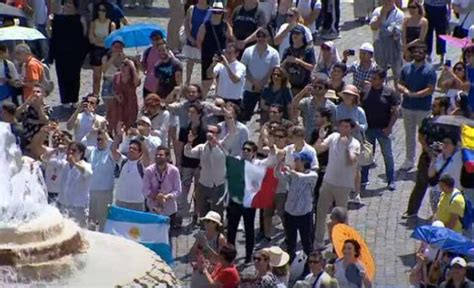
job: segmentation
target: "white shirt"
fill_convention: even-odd
[[[236,120],[235,125],[235,133],[232,138],[233,140],[228,142],[227,153],[231,156],[240,156],[241,154],[242,147],[245,141],[249,140],[249,131],[246,125]],[[227,127],[226,122],[221,122],[218,124],[221,128],[221,132],[219,136],[220,139],[224,139],[229,132]]]
[[[167,110],[161,110],[159,113],[151,117],[150,118],[152,125],[152,135],[159,137],[161,141],[161,145],[168,146],[168,130],[170,126],[171,116],[170,112]]]
[[[279,54],[280,58],[282,58],[285,50],[290,47],[290,42],[289,44],[290,37],[290,33],[287,33],[287,34],[280,44],[279,47]],[[312,43],[313,39],[312,33],[310,29],[304,25],[300,24],[297,25],[304,27],[305,33],[305,37],[308,43]],[[288,26],[290,24],[286,23],[285,23],[280,26],[280,27],[277,33],[277,35],[282,33]]]
[[[277,51],[272,47],[268,45],[266,49],[262,55],[258,50],[257,45],[253,45],[245,49],[241,60],[242,64],[244,64],[254,80],[260,81],[266,79],[272,69],[280,64],[280,57]],[[245,87],[245,91],[253,91],[251,82],[246,80]]]
[[[272,18],[272,16],[276,15],[278,1],[276,0],[260,0],[259,4],[258,5],[263,11],[265,15],[265,19],[266,23],[270,22]]]
[[[323,181],[336,186],[354,189],[354,184],[355,174],[358,168],[357,162],[349,165],[347,159],[347,145],[340,143],[340,134],[336,132],[328,136],[321,144],[329,146],[329,159]],[[360,154],[361,146],[359,141],[353,137],[350,137],[348,148],[352,153]]]
[[[388,18],[384,20],[382,25],[391,26],[395,29],[400,32],[402,28],[402,26],[404,19],[404,12],[398,8],[395,8],[388,16]],[[370,23],[377,21],[381,14],[382,6],[380,6],[375,9],[372,14]],[[379,36],[380,29],[378,29],[373,31],[374,33],[374,40],[378,40]]]
[[[473,7],[474,1],[474,0],[453,0],[451,5],[459,5],[463,12],[459,13],[458,25],[462,25],[460,24],[463,23],[463,28],[465,29],[469,29],[471,25],[474,25],[474,11],[470,11],[467,9],[469,6]]]
[[[93,147],[91,146],[87,148],[86,157],[92,166],[93,174],[91,184],[91,190],[98,191],[106,191],[113,190],[115,177],[114,173],[116,161],[114,161],[109,146],[99,151],[98,147]]]
[[[95,146],[97,142],[97,133],[92,133],[94,125],[99,126],[103,126],[102,124],[107,120],[103,117],[94,113],[82,112],[77,115],[76,125],[74,129],[74,137],[75,141],[81,141],[84,145],[89,146]]]
[[[232,82],[227,71],[227,69],[223,64],[219,63],[215,66],[213,71],[216,76],[217,80],[217,84],[216,95],[225,99],[239,100],[242,98],[243,90],[245,83],[246,69],[245,65],[237,60],[229,64],[231,70],[236,76],[240,78],[240,81],[237,83]]]
[[[315,282],[316,279],[319,274],[314,275],[316,274],[311,273],[306,276],[304,281],[309,284],[311,288],[319,288],[321,287],[321,283],[325,282],[330,283],[328,282],[332,279],[331,277],[328,273],[323,270],[321,275],[318,279],[316,283]]]
[[[143,192],[143,179],[138,170],[138,160],[131,161],[133,160],[128,159],[125,164],[121,163],[126,159],[127,159],[124,155],[118,162],[119,167],[122,167],[117,183],[115,194],[115,199],[123,202],[132,203],[143,203],[145,199]]]
[[[301,14],[302,17],[304,18],[308,16],[315,10],[321,10],[322,6],[321,2],[317,1],[314,6],[314,10],[311,6],[311,4],[312,0],[294,0],[293,2],[295,7],[297,1],[299,2],[297,7],[296,7]],[[311,23],[311,27],[310,28],[312,33],[316,32],[316,27],[315,23]]]
[[[289,145],[284,148],[285,152],[285,164],[291,167],[294,167],[294,154],[297,153],[296,149],[294,144],[290,144],[292,145]],[[301,151],[298,151],[299,152],[306,151],[310,153],[313,157],[313,160],[311,164],[311,169],[315,170],[319,168],[319,165],[317,157],[317,153],[315,149],[310,145],[306,143],[305,143]]]
[[[59,203],[67,207],[89,207],[90,189],[93,172],[90,164],[82,160],[81,161],[82,167],[83,165],[86,171],[82,172],[76,167],[70,165],[65,159],[63,162],[64,175],[63,173],[63,181],[62,192],[59,196]]]
[[[57,151],[50,157],[48,161],[45,162],[45,171],[44,175],[45,181],[49,193],[60,193],[62,190],[62,180],[64,172],[64,168],[63,164],[66,159],[66,153],[59,151]]]

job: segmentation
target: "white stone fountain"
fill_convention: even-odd
[[[82,230],[72,220],[64,218],[57,208],[47,204],[46,190],[41,172],[37,163],[28,158],[22,156],[8,125],[0,121],[0,287],[11,286],[16,284],[36,286],[35,284],[83,287],[173,287],[180,286],[169,266],[163,262],[159,256],[143,246],[129,240],[105,234]]]

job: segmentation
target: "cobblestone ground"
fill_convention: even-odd
[[[415,171],[404,173],[397,172],[397,190],[392,192],[385,190],[384,167],[382,158],[378,150],[376,156],[377,167],[370,172],[370,184],[362,195],[364,204],[360,209],[350,211],[350,224],[356,228],[365,238],[374,256],[377,270],[375,280],[376,287],[408,287],[408,272],[415,262],[414,253],[418,244],[409,237],[414,227],[425,222],[429,215],[429,207],[424,203],[419,216],[425,219],[420,219],[408,222],[399,218],[406,208],[408,199],[414,183]],[[349,48],[357,49],[362,43],[372,41],[372,34],[367,25],[362,26],[353,20],[352,3],[344,2],[341,6],[341,38],[335,41],[340,52]],[[185,227],[179,236],[173,238],[173,247],[176,260],[174,270],[176,274],[183,282],[184,286],[188,286],[192,270],[187,261],[187,254],[194,241],[193,235],[195,230],[186,219]],[[127,10],[126,12],[132,22],[152,22],[167,25],[169,12],[167,0],[155,0],[153,10]],[[393,134],[394,154],[396,169],[400,166],[404,158],[404,132],[401,120],[397,120]],[[240,232],[237,239],[239,268],[245,272],[251,272],[248,267],[243,266],[244,246],[243,232]],[[90,71],[83,71],[82,76],[81,95],[88,93],[92,87]],[[459,51],[449,48],[448,59],[456,60],[459,56]],[[59,103],[57,91],[49,97],[49,104],[54,106]],[[193,80],[197,81],[200,77],[199,72],[201,67],[195,66],[193,76]],[[253,122],[250,126],[252,134],[252,138],[256,138],[257,125]],[[127,53],[133,55],[142,50],[129,49]],[[276,243],[280,243],[283,237],[280,229]]]

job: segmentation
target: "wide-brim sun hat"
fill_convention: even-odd
[[[360,95],[359,91],[357,87],[351,84],[349,84],[345,86],[342,92],[342,94],[348,94],[354,96],[360,97]]]
[[[281,267],[287,264],[288,263],[290,258],[288,253],[287,253],[277,246],[273,246],[267,249],[270,256],[270,260],[269,263],[270,267]]]
[[[212,221],[220,226],[222,226],[222,222],[220,214],[214,211],[209,211],[205,216],[201,218],[201,221],[206,220]]]

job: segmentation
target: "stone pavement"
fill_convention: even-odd
[[[415,262],[414,252],[416,251],[418,243],[409,238],[414,227],[424,222],[423,218],[408,222],[399,218],[406,208],[408,199],[414,183],[415,171],[404,173],[397,172],[397,191],[391,192],[385,189],[384,170],[383,161],[378,148],[376,156],[377,167],[370,171],[370,184],[362,195],[364,204],[360,209],[350,211],[350,224],[356,228],[366,240],[375,258],[376,268],[375,287],[408,287],[408,272]],[[353,20],[352,4],[344,0],[341,4],[341,38],[335,41],[340,53],[345,49],[351,48],[356,49],[364,42],[372,42],[372,33],[367,25],[362,26]],[[184,286],[188,286],[192,270],[186,256],[194,242],[193,236],[195,229],[188,224],[178,236],[173,238],[173,247],[176,260],[174,271],[183,282]],[[146,11],[139,9],[125,11],[132,22],[152,22],[166,25],[169,13],[167,0],[155,0],[154,9]],[[395,163],[397,169],[404,160],[404,133],[402,120],[398,120],[392,133]],[[83,71],[82,76],[81,95],[85,95],[92,89],[91,80],[92,76],[90,71]],[[238,255],[238,263],[241,269],[248,272],[243,265],[244,247],[243,231],[237,237]],[[452,59],[454,64],[459,57],[459,52],[449,48],[448,59]],[[57,91],[49,97],[49,105],[55,105],[59,104]],[[419,215],[426,219],[429,215],[429,206],[424,204]],[[193,80],[197,81],[200,77],[199,73],[200,68],[198,64],[194,69]],[[257,127],[255,123],[250,125],[252,138],[256,137],[255,132]],[[138,53],[133,49],[126,52],[132,55]],[[277,238],[280,242],[282,238],[281,232]],[[189,224],[189,220],[184,223]]]

